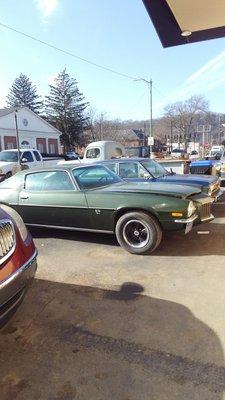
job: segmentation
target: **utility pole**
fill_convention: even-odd
[[[17,143],[18,159],[18,165],[21,166],[20,154],[20,150],[19,135],[18,127],[17,114],[17,110],[15,110],[15,116],[14,114],[15,119],[16,135],[17,139]]]
[[[150,113],[149,118],[149,130],[148,143],[150,147],[150,157],[152,157],[153,148],[154,142],[152,126],[152,96],[153,98],[152,91],[152,86],[153,82],[151,78],[149,81],[143,78],[138,78],[140,79],[135,79],[135,81],[141,81],[148,85],[149,89],[149,109]]]

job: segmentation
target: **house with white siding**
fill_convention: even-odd
[[[0,150],[17,148],[16,121],[15,114],[17,117],[18,131],[20,146],[20,148],[37,148],[42,153],[59,154],[60,150],[60,139],[61,132],[54,127],[38,115],[25,106],[20,108],[10,108],[0,109]]]

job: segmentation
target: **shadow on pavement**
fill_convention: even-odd
[[[169,301],[145,296],[143,286],[132,282],[123,283],[121,287],[115,290],[107,290],[70,284],[58,283],[36,279],[24,303],[16,315],[0,332],[0,359],[1,371],[0,386],[1,400],[40,400],[107,400],[212,400],[222,400],[222,394],[225,389],[225,371],[222,347],[218,338],[213,330],[198,319],[185,306]]]

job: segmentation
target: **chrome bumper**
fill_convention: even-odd
[[[9,314],[19,305],[23,298],[27,288],[32,281],[34,277],[37,268],[37,264],[36,260],[37,256],[37,251],[35,251],[31,258],[10,276],[0,283],[0,323]]]
[[[194,215],[186,219],[177,219],[173,222],[177,223],[186,224],[194,222],[198,217],[197,215]]]

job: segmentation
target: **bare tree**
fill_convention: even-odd
[[[189,137],[191,127],[196,117],[200,114],[207,113],[209,109],[209,104],[205,97],[201,95],[197,95],[190,98],[183,102],[177,102],[169,105],[165,107],[165,112],[164,116],[170,121],[174,128],[176,128],[179,133],[179,137],[183,137],[185,144],[185,150],[187,147],[187,141]]]

